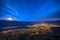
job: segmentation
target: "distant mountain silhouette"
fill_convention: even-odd
[[[20,28],[26,28],[28,24],[29,25],[30,25],[38,23],[51,23],[49,24],[53,23],[51,24],[56,24],[60,25],[60,20],[52,21],[48,21],[36,22],[30,22],[18,21],[12,21],[4,20],[0,20],[0,31],[6,28],[8,29],[12,29],[17,28],[15,29]]]
[[[0,27],[12,26],[18,26],[25,25],[23,26],[31,24],[31,22],[27,22],[21,21],[10,21],[4,20],[0,20]]]
[[[50,23],[60,25],[60,20],[55,20],[57,21],[42,21],[45,23]]]
[[[52,21],[48,21],[36,22],[31,22],[19,21],[12,21],[4,20],[0,20],[0,27],[12,26],[24,26],[25,27],[27,25],[31,25],[35,23],[43,23],[41,22],[46,23],[51,23],[60,24],[60,20]]]
[[[4,20],[0,20],[0,31],[3,30],[2,28],[6,29],[4,28],[11,28],[9,29],[17,28],[15,29],[20,28],[26,28],[28,24],[29,25],[30,25],[34,24],[32,22],[28,22],[20,21],[12,21]]]

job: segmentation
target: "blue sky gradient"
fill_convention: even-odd
[[[52,20],[60,19],[60,12],[59,14],[60,7],[59,9],[60,5],[60,1],[58,0],[0,0],[0,20],[4,20],[9,17],[13,18],[13,20],[20,21],[38,21],[49,20],[53,19]]]

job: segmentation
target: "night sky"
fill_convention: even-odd
[[[0,20],[5,20],[9,17],[16,21],[43,21],[48,20],[46,21],[51,20],[60,20],[60,1],[58,0],[0,0]]]

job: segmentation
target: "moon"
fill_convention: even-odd
[[[14,20],[10,17],[8,18],[6,19],[8,20]]]

